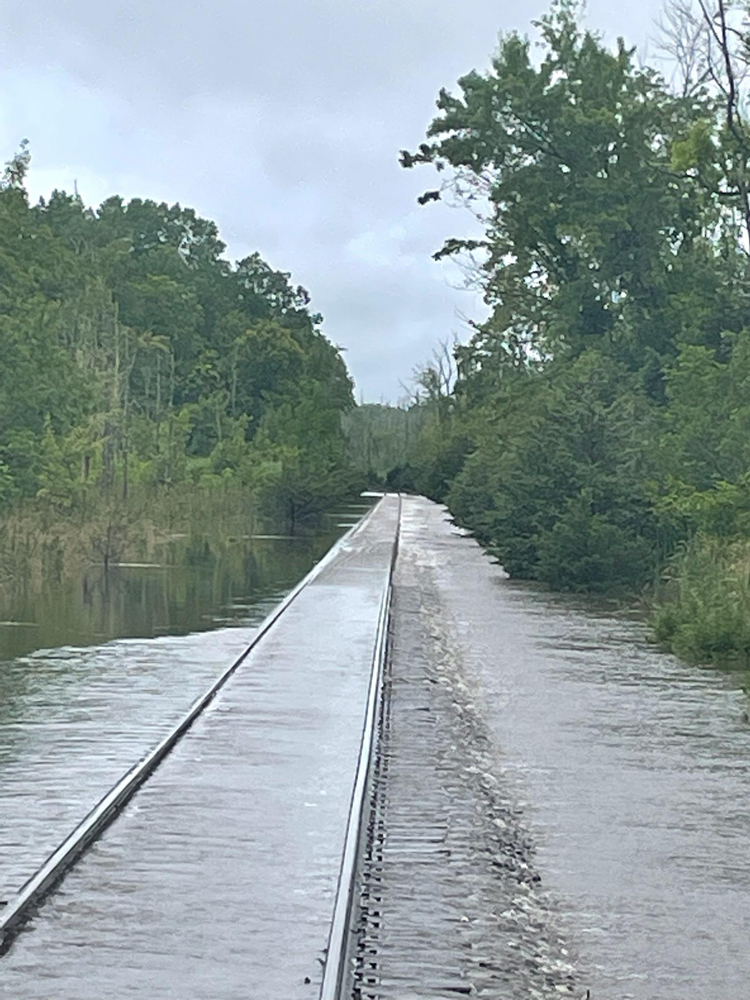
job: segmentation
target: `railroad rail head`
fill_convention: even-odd
[[[394,568],[398,554],[401,527],[402,499],[399,493],[397,525],[384,593],[381,601],[364,724],[348,819],[343,853],[320,992],[320,1000],[350,1000],[354,978],[353,935],[358,922],[358,896],[363,848],[373,809],[373,790],[374,766],[383,716],[385,670],[388,654]]]

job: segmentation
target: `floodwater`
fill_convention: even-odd
[[[464,662],[470,687],[492,733],[504,782],[514,787],[536,845],[536,866],[557,906],[558,921],[594,1000],[732,1000],[750,995],[750,728],[741,716],[748,703],[741,687],[745,677],[685,664],[651,645],[644,623],[613,608],[554,595],[507,579],[479,550],[475,543],[452,528],[438,507],[412,516],[412,530],[431,551],[430,560],[440,576],[444,614],[453,630],[453,647]]]
[[[750,996],[750,729],[741,717],[746,703],[739,676],[687,665],[653,647],[642,624],[624,616],[508,583],[502,584],[505,678],[492,680],[501,707],[493,713],[494,725],[540,832],[540,859],[584,961],[595,1000],[684,1000],[689,997],[717,1000]]]
[[[557,927],[593,1000],[738,1000],[750,994],[750,727],[741,719],[746,703],[740,676],[687,665],[651,646],[643,623],[610,607],[557,596],[510,581],[446,521],[443,510],[422,500],[407,503],[403,543],[422,547],[425,564],[438,580],[436,608],[495,747],[499,778],[518,803],[536,849],[534,864],[551,899]],[[25,655],[0,664],[0,893],[16,888],[97,796],[123,770],[247,643],[253,625],[314,558],[312,553],[284,576],[281,555],[267,584],[215,583],[222,576],[215,566],[201,585],[212,596],[188,615],[177,597],[165,598],[147,569],[132,570],[138,594],[154,586],[130,620],[150,625],[120,624],[120,633],[139,637],[83,646],[106,616],[92,614],[86,639]],[[38,966],[23,957],[32,946],[20,941],[9,957],[18,982]],[[77,905],[70,881],[48,911]],[[50,942],[61,925],[50,921],[27,936]],[[89,857],[111,863],[107,843],[116,846],[117,828]],[[31,981],[26,997],[56,996],[53,988],[35,992]],[[153,637],[165,625],[188,634]],[[143,824],[138,843],[149,852],[148,826]],[[176,754],[174,763],[189,773],[192,760]],[[194,943],[196,956],[206,944],[193,924]],[[345,758],[329,747],[328,767]],[[123,884],[121,902],[127,912],[129,887]],[[74,937],[69,955],[87,939]],[[199,995],[215,996],[208,981]],[[119,869],[112,865],[112,883],[116,889]]]
[[[321,974],[342,855],[383,594],[388,580],[399,503],[390,496],[340,545],[259,642],[176,747],[49,898],[0,961],[0,995],[19,1000],[124,1000],[128,997],[203,1000],[312,1000],[319,996]]]
[[[164,735],[199,695],[245,649],[257,624],[368,507],[359,503],[332,513],[317,532],[294,537],[272,536],[238,539],[222,545],[203,539],[178,539],[165,545],[157,564],[116,567],[106,578],[96,569],[49,587],[41,593],[20,589],[0,603],[0,902],[16,891],[116,780]]]
[[[277,598],[291,588],[347,527],[354,523],[367,507],[361,502],[330,512],[316,530],[296,535],[264,534],[219,540],[202,537],[177,536],[162,545],[154,562],[114,566],[106,576],[101,567],[93,566],[76,576],[54,581],[40,590],[22,582],[15,587],[0,588],[0,662],[45,649],[68,645],[87,646],[118,638],[138,638],[190,633],[244,622],[249,613],[254,619],[257,602]]]

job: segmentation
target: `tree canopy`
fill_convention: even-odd
[[[255,253],[233,265],[227,259],[215,224],[186,207],[110,197],[96,210],[88,209],[79,198],[60,191],[32,206],[23,187],[30,154],[26,143],[7,165],[0,186],[0,502],[8,503],[44,496],[64,508],[94,490],[116,490],[125,495],[134,483],[159,487],[229,476],[248,487],[268,482],[304,465],[332,481],[346,469],[341,415],[353,405],[352,383],[340,352],[321,332],[321,317],[309,310],[309,294]]]

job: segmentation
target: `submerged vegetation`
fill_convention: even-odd
[[[422,407],[430,416],[391,478],[447,503],[458,523],[471,530],[512,575],[575,591],[638,591],[650,587],[657,596],[656,631],[677,653],[702,659],[745,655],[750,647],[750,128],[746,115],[750,36],[746,6],[717,0],[694,8],[682,3],[670,11],[664,41],[672,56],[670,83],[620,41],[614,49],[582,25],[577,3],[559,0],[537,26],[542,49],[516,34],[503,36],[489,71],[462,77],[456,93],[440,92],[437,115],[418,151],[402,153],[403,166],[432,165],[441,187],[425,194],[423,204],[448,195],[466,203],[485,225],[482,239],[450,239],[434,256],[460,255],[481,287],[491,315],[455,353],[455,370],[447,381],[444,365],[430,365],[423,375]]]
[[[110,197],[94,212],[77,197],[58,191],[32,206],[23,187],[30,157],[25,144],[7,165],[0,186],[0,566],[3,578],[17,576],[22,567],[80,556],[107,564],[127,554],[147,530],[168,531],[203,510],[216,522],[223,511],[285,519],[295,526],[345,495],[353,485],[340,418],[353,405],[351,381],[339,351],[321,332],[321,317],[310,311],[308,293],[254,254],[230,265],[214,224],[179,206]]]
[[[667,570],[667,599],[657,606],[654,615],[654,626],[657,638],[669,646],[679,655],[692,660],[721,662],[747,669],[750,659],[750,541],[743,539],[728,540],[698,535],[689,541]]]

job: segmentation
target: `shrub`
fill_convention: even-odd
[[[652,624],[656,639],[681,657],[698,662],[745,662],[750,654],[750,540],[728,540],[700,534],[691,540],[670,563],[665,578],[664,592],[653,613]]]
[[[537,544],[538,557],[537,577],[555,589],[574,591],[606,591],[616,589],[633,589],[642,586],[653,572],[651,552],[645,540],[610,522],[605,515],[592,513],[585,497],[579,497],[569,503],[567,509],[552,528],[542,533]]]

